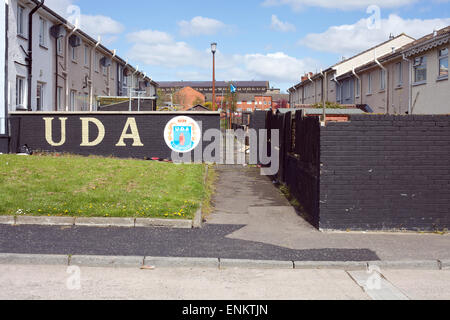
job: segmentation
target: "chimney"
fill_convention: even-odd
[[[389,37],[389,40],[393,40],[395,38],[393,34],[391,33]]]
[[[433,31],[433,37],[436,37],[437,35],[437,31],[435,28]]]

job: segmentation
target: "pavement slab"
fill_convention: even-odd
[[[343,270],[259,270],[235,269],[222,270],[207,268],[194,270],[187,268],[144,270],[128,268],[103,268],[82,267],[78,270],[72,270],[62,266],[28,266],[16,265],[12,266],[0,265],[0,287],[6,290],[0,290],[0,300],[79,300],[115,300],[119,299],[132,300],[193,300],[198,301],[221,300],[335,300],[368,300],[369,298],[353,280]],[[79,278],[79,287],[74,286],[77,274]]]

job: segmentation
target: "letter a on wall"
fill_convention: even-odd
[[[141,141],[135,118],[128,118],[128,119],[118,143],[115,145],[118,147],[126,147],[125,141],[123,140],[128,139],[133,139],[133,142],[132,146],[135,147],[142,147],[144,146]],[[131,133],[126,133],[130,130],[128,129],[131,129]]]
[[[59,119],[61,123],[61,138],[60,142],[54,142],[53,139],[53,133],[52,123],[54,119],[55,118],[44,118],[45,124],[45,132],[46,140],[48,144],[54,147],[58,147],[64,145],[66,141],[66,122],[68,118],[59,118]]]

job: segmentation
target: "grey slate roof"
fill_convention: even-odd
[[[194,88],[212,88],[212,81],[158,81],[160,88],[179,88],[188,86]],[[269,90],[269,81],[232,81],[233,84],[238,87],[265,87]],[[227,87],[231,82],[221,81],[216,81],[216,87]]]

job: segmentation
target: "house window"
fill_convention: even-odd
[[[72,90],[70,93],[70,98],[69,111],[75,111],[76,107],[76,92]]]
[[[63,38],[61,37],[60,36],[57,40],[57,51],[58,55],[63,55]]]
[[[421,57],[415,58],[414,63],[414,79],[415,83],[419,83],[424,82],[427,80],[427,66],[426,57],[422,56],[424,57]]]
[[[76,61],[77,59],[77,48],[72,46],[71,47],[71,57],[73,61]]]
[[[114,70],[115,70],[115,64],[113,61],[110,68],[110,76],[111,80],[114,80],[114,72],[111,71]]]
[[[444,78],[448,77],[448,48],[443,49],[439,50],[439,78]]]
[[[21,36],[24,36],[24,10],[25,10],[23,6],[18,5],[17,10],[17,34]]]
[[[356,97],[359,97],[360,95],[360,88],[361,90],[360,85],[360,80],[358,79],[357,78],[355,82],[356,84]]]
[[[57,87],[57,106],[58,110],[62,110],[62,102],[63,92],[63,88],[61,87]]]
[[[396,72],[397,86],[401,86],[403,83],[403,69],[402,62],[400,62],[396,64]]]
[[[47,46],[47,21],[42,18],[39,18],[40,24],[39,41],[39,45],[45,47]]]
[[[82,111],[89,111],[89,95],[86,93],[83,94],[82,107]]]
[[[385,90],[386,88],[386,72],[383,68],[381,71],[380,69],[380,90]]]
[[[347,82],[345,86],[345,99],[350,99],[351,97],[351,89],[350,82]]]
[[[94,62],[94,69],[97,73],[99,70],[99,57],[97,52],[95,52],[94,57],[95,61]]]
[[[337,85],[337,89],[336,87],[337,93],[336,98],[337,102],[340,102],[341,100],[341,86]]]
[[[368,90],[367,94],[372,94],[372,73],[368,73],[367,77],[368,83]]]
[[[90,66],[90,51],[88,46],[85,46],[84,49],[84,62],[85,66]]]
[[[22,106],[24,105],[24,101],[25,83],[25,79],[20,77],[17,77],[16,80],[16,106]]]
[[[39,83],[37,84],[36,101],[36,111],[42,111],[44,106],[44,94],[45,84],[41,83]]]
[[[106,76],[108,71],[108,68],[104,66],[102,66],[103,75]]]

